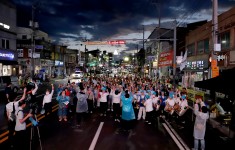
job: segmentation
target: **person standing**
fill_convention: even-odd
[[[153,122],[153,99],[152,98],[154,97],[150,97],[148,98],[147,96],[147,99],[144,104],[146,112],[146,118],[145,122],[149,124],[152,124]]]
[[[126,131],[130,131],[132,129],[133,125],[132,126],[133,120],[135,120],[135,115],[132,103],[133,99],[133,97],[131,93],[129,95],[128,90],[126,90],[124,94],[123,92],[121,96],[122,106],[122,126],[125,132]]]
[[[88,111],[88,107],[87,100],[88,96],[89,95],[85,94],[84,88],[82,87],[80,87],[80,91],[77,95],[77,100],[78,98],[77,103],[76,111],[77,117],[77,123],[76,127],[77,127],[81,126],[81,122],[84,118],[85,113]]]
[[[11,82],[9,82],[6,84],[5,91],[6,97],[6,101],[4,101],[4,105],[5,105],[10,102],[10,97],[14,96],[15,95],[12,89],[11,84],[12,86]],[[7,111],[5,106],[4,111],[4,115],[7,119]]]
[[[21,99],[18,100],[18,97],[14,96],[9,97],[9,101],[10,101],[6,106],[7,117],[8,121],[8,130],[9,132],[8,137],[10,145],[10,147],[13,147],[14,139],[13,141],[14,130],[15,132],[16,119],[15,112],[19,110],[18,109],[19,102],[25,99],[26,91],[28,89],[24,88],[24,92],[21,98]]]
[[[112,91],[111,89],[111,94],[113,99],[112,103],[113,101],[113,114],[115,121],[120,122],[120,104],[121,100],[122,88],[118,89],[116,89],[113,85]]]
[[[147,99],[145,93],[145,92],[143,89],[141,92],[141,95],[139,96],[137,101],[139,105],[138,118],[137,120],[140,120],[141,118],[142,116],[144,121],[145,120],[146,114],[146,110],[144,104]]]
[[[26,145],[27,147],[27,142],[26,125],[26,121],[28,118],[34,116],[31,114],[30,113],[25,116],[24,115],[23,110],[26,106],[26,102],[23,100],[21,101],[19,101],[19,107],[18,111],[14,112],[16,113],[16,123],[15,128],[16,136],[15,134],[16,147],[14,147],[18,150],[27,150]]]
[[[194,113],[196,116],[195,122],[194,125],[194,130],[193,134],[194,138],[194,150],[198,150],[199,144],[199,142],[200,140],[201,150],[203,150],[205,149],[205,140],[204,140],[206,128],[206,124],[207,120],[209,117],[208,111],[206,106],[202,106],[200,110],[199,103],[201,103],[197,100],[195,105],[194,106]]]
[[[58,101],[59,105],[58,111],[59,121],[62,121],[63,118],[65,122],[66,120],[67,122],[67,110],[69,101],[69,97],[65,95],[65,90],[64,90],[57,96],[56,100]]]
[[[88,112],[92,114],[93,113],[94,103],[94,93],[92,92],[92,88],[91,87],[87,87],[87,93],[86,91],[88,98],[87,97],[88,108]]]
[[[99,93],[100,95],[100,108],[101,112],[100,116],[106,116],[107,109],[108,103],[107,105],[107,100],[108,92],[105,90],[107,90],[106,87],[102,87],[101,90],[103,91]]]
[[[45,109],[45,116],[46,118],[48,111],[51,115],[52,111],[52,104],[51,100],[52,102],[52,98],[54,91],[54,87],[52,83],[51,85],[52,89],[51,93],[48,88],[46,91],[46,95],[44,95],[42,107]]]

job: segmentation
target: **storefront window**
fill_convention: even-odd
[[[225,50],[224,49],[230,48],[230,32],[224,32],[226,33],[221,33],[218,38],[218,41],[221,45],[221,50]]]
[[[188,56],[194,56],[195,54],[195,44],[192,44],[188,46]]]
[[[2,70],[3,71],[2,75],[5,76],[11,76],[12,74],[12,66],[8,65],[3,65]]]
[[[0,76],[3,76],[3,66],[1,62],[0,65]]]

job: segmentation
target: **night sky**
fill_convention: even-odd
[[[173,28],[172,21],[177,20],[178,24],[182,26],[186,22],[193,22],[203,20],[211,20],[212,16],[212,4],[211,0],[11,0],[17,5],[17,20],[18,26],[28,27],[28,23],[31,18],[32,4],[34,4],[36,8],[35,13],[35,21],[39,21],[40,30],[47,32],[54,42],[67,45],[71,48],[83,49],[80,45],[81,41],[85,38],[92,41],[103,40],[103,41],[124,38],[143,38],[143,25],[145,25],[145,37],[146,39],[157,25],[159,16],[159,5],[152,3],[160,1],[160,9],[161,25],[162,27]],[[114,49],[125,50],[132,50],[136,45],[137,41],[128,41],[127,45],[118,47],[106,46],[102,46],[90,47],[90,48],[108,49],[108,51],[113,51]],[[231,7],[235,6],[235,0],[219,0],[219,14],[230,9]]]

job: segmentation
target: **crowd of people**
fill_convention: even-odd
[[[184,88],[181,90],[167,83],[163,80],[159,80],[153,81],[148,78],[138,78],[128,77],[124,78],[118,77],[113,78],[109,77],[105,78],[90,78],[82,80],[80,84],[71,83],[64,85],[60,84],[56,91],[52,83],[51,89],[47,89],[42,103],[42,107],[46,116],[52,112],[52,96],[55,92],[57,94],[56,99],[59,105],[58,112],[58,122],[66,122],[71,118],[76,118],[74,128],[80,128],[86,114],[92,115],[94,111],[98,111],[101,118],[111,114],[115,122],[119,123],[120,122],[123,132],[128,132],[133,130],[134,125],[134,121],[144,120],[147,124],[151,125],[165,119],[170,122],[175,118],[179,126],[183,128],[184,118],[184,113],[188,110],[187,94],[187,90]],[[29,90],[25,87],[23,96],[19,99],[15,98],[9,98],[9,102],[6,107],[9,120],[9,136],[13,137],[14,131],[18,132],[16,138],[22,135],[26,128],[25,120],[32,116],[32,114],[24,115],[22,110],[25,106],[25,96],[30,94],[32,99],[38,87],[35,83],[35,86]],[[196,111],[195,112],[196,117],[194,133],[195,141],[195,148],[197,148],[198,142],[200,139],[201,141],[202,150],[204,145],[205,123],[207,118],[206,113],[206,109],[202,103],[200,100],[200,106],[198,102],[195,106]],[[13,110],[16,115],[16,123],[14,128],[13,119],[10,117]],[[21,139],[17,146],[21,145],[23,141]],[[200,126],[196,125],[200,123]]]

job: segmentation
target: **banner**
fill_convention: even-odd
[[[187,50],[186,50],[181,63],[180,66],[180,71],[182,71],[185,67],[187,63]]]
[[[164,52],[160,53],[159,63],[159,67],[170,66],[172,66],[173,58],[173,51],[167,51],[169,52]]]

